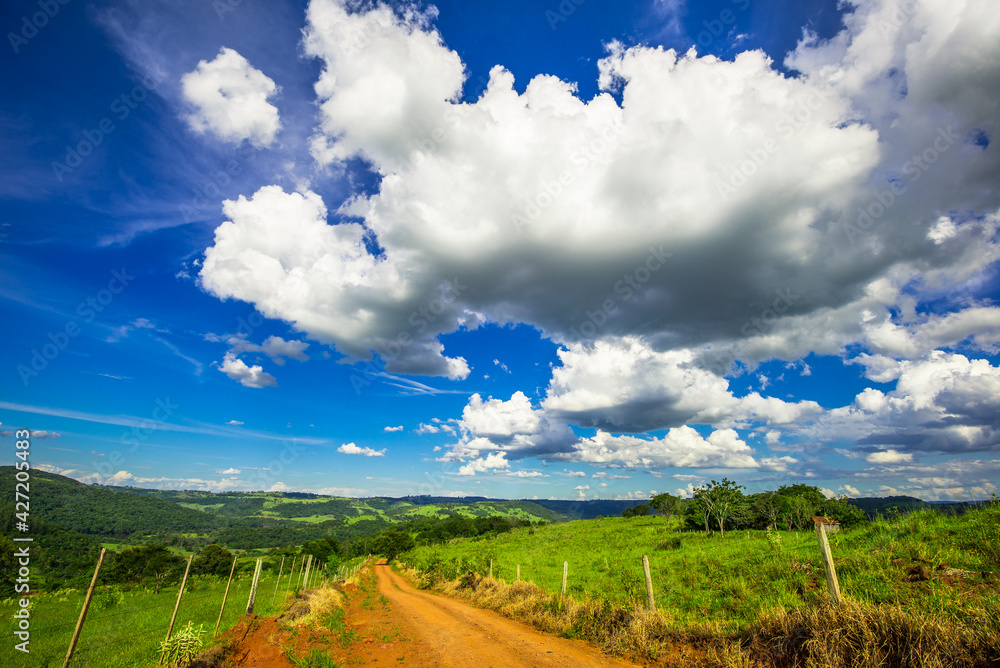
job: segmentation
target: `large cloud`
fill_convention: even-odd
[[[872,387],[859,394],[852,406],[832,411],[809,430],[842,435],[855,434],[860,445],[885,448],[884,452],[877,449],[867,461],[907,461],[911,455],[895,457],[907,452],[946,453],[1000,451],[1000,369],[983,359],[969,359],[962,355],[936,351],[923,360],[905,360],[897,363],[899,377],[895,389],[886,393]]]
[[[783,76],[761,52],[742,53],[732,61],[614,43],[596,71],[604,93],[582,101],[571,83],[540,74],[517,94],[512,73],[497,65],[478,101],[463,103],[464,65],[430,26],[431,15],[382,7],[352,12],[334,0],[312,0],[304,48],[324,65],[316,90],[322,108],[312,153],[323,168],[361,155],[382,178],[376,193],[347,200],[332,218],[319,195],[269,186],[225,205],[226,217],[204,262],[202,284],[215,295],[242,299],[358,360],[381,354],[389,371],[463,378],[469,373],[465,359],[448,357],[437,336],[486,321],[528,323],[565,347],[543,406],[535,410],[524,401],[470,403],[459,456],[493,449],[516,453],[569,453],[566,421],[620,433],[702,422],[722,427],[759,423],[786,424],[818,417],[819,406],[754,395],[736,399],[723,378],[734,364],[842,353],[851,345],[865,348],[859,360],[878,378],[898,372],[897,361],[963,342],[980,350],[996,348],[997,310],[961,289],[997,261],[998,153],[988,141],[1000,113],[1000,29],[989,1],[911,4],[896,0],[864,0],[847,11],[844,30],[827,43],[808,35],[786,61],[798,74]],[[914,424],[898,424],[899,442],[955,432],[942,413],[939,426],[914,436]],[[647,447],[600,435],[587,452]],[[901,452],[903,445],[871,428],[863,437]],[[935,316],[920,307],[923,298],[945,300]],[[494,427],[476,420],[490,404],[497,410]],[[935,405],[943,408],[950,395],[938,393]],[[986,447],[970,435],[966,449]]]
[[[581,440],[571,453],[557,457],[561,460],[637,468],[655,469],[670,468],[754,468],[759,466],[752,456],[752,449],[731,429],[716,430],[705,439],[693,428],[685,426],[672,429],[662,438],[640,438],[632,436],[616,436],[600,431],[593,437]]]
[[[211,131],[224,141],[238,144],[248,138],[254,146],[267,146],[273,143],[281,126],[278,111],[268,100],[278,92],[278,88],[272,79],[250,65],[246,58],[234,50],[223,47],[213,61],[199,61],[196,70],[184,75],[181,80],[184,99],[196,109],[188,118],[191,127],[198,132]]]
[[[456,306],[429,323],[421,334],[451,331],[477,314],[499,322],[529,322],[559,341],[635,333],[671,349],[771,333],[745,325],[776,302],[787,314],[804,315],[851,304],[865,297],[873,281],[900,266],[911,276],[955,262],[972,241],[963,233],[942,242],[928,234],[957,202],[954,184],[981,194],[961,204],[996,208],[995,188],[986,187],[992,155],[968,140],[969,133],[997,117],[985,102],[950,113],[949,98],[937,99],[934,117],[952,129],[931,177],[902,195],[858,240],[844,232],[871,198],[873,184],[888,187],[885,174],[906,180],[904,163],[887,161],[941,143],[935,124],[920,132],[880,134],[858,106],[869,89],[886,85],[883,79],[851,85],[818,58],[834,47],[803,44],[791,61],[807,73],[797,79],[780,75],[758,51],[741,54],[732,62],[647,48],[614,46],[600,68],[604,87],[621,86],[622,104],[605,93],[586,103],[576,96],[572,85],[547,76],[533,78],[522,95],[514,91],[512,74],[495,67],[488,88],[474,105],[451,101],[462,89],[462,64],[419,15],[395,16],[384,6],[366,14],[347,12],[334,0],[316,0],[310,5],[306,49],[325,63],[317,90],[323,101],[324,160],[363,154],[383,176],[379,193],[344,210],[361,216],[386,254],[376,257],[361,243],[366,229],[353,223],[327,226],[324,206],[313,193],[285,195],[270,187],[225,209],[239,232],[218,240],[213,251],[252,256],[266,286],[236,294],[352,352],[376,349],[387,334],[368,327],[341,328],[329,305],[348,302],[354,312],[394,334],[412,329],[405,319],[445,282],[456,278],[466,285]],[[962,38],[995,51],[986,5],[970,3],[960,25]],[[462,375],[434,346],[421,341],[404,365],[416,372]],[[974,89],[988,85],[1000,70],[997,59],[965,75],[943,50],[936,58]],[[879,28],[851,26],[838,39],[860,50]],[[249,268],[206,263],[202,278],[220,282]],[[294,277],[295,298],[286,303],[287,277]],[[916,47],[923,32],[896,48]],[[926,67],[914,65],[913,77],[924,76]],[[912,76],[906,62],[896,76]]]

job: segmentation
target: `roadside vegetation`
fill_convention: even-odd
[[[737,528],[738,516],[754,521],[754,501],[744,500],[724,522],[724,536],[709,515],[709,533],[704,530],[704,507],[694,502],[674,507],[669,516],[637,515],[516,530],[502,535],[415,548],[399,557],[422,587],[440,589],[561,635],[591,639],[609,651],[672,665],[741,666],[1000,666],[1000,502],[995,501],[957,517],[923,509],[909,513],[892,512],[868,522],[862,517],[829,537],[846,605],[835,609],[830,603],[812,522],[807,530],[780,528],[782,517],[760,529]],[[649,556],[657,611],[647,611],[641,556]],[[564,562],[568,562],[568,596],[559,597]],[[521,582],[514,582],[519,565]]]

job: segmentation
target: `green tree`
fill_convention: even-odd
[[[151,544],[151,545],[129,548],[114,555],[108,571],[108,578],[113,582],[138,582],[144,578],[151,578],[160,573],[180,574],[184,567],[184,559],[171,553],[168,547],[162,544]]]
[[[723,478],[721,482],[713,480],[707,485],[700,487],[695,493],[695,498],[699,499],[710,516],[715,519],[721,535],[724,536],[725,521],[731,516],[744,501],[743,491],[744,487],[727,478]],[[706,531],[709,524],[706,518]]]
[[[820,512],[824,515],[829,516],[837,520],[841,526],[845,528],[858,525],[864,522],[866,518],[864,511],[851,503],[847,495],[841,495],[840,497],[832,499],[827,499],[820,507]]]
[[[808,519],[814,513],[814,508],[805,497],[797,495],[787,495],[783,500],[782,515],[790,531],[793,528],[801,529],[805,526]]]
[[[230,551],[216,544],[208,544],[192,562],[191,571],[196,574],[223,575],[227,575],[232,565],[233,555]]]
[[[375,540],[372,549],[374,553],[383,555],[390,562],[395,559],[398,555],[415,547],[415,542],[411,534],[405,531],[394,529],[382,532]]]
[[[688,525],[692,528],[704,527],[707,536],[710,532],[711,506],[706,501],[703,495],[701,494],[702,488],[696,488],[692,498],[686,505],[686,511],[688,519]]]
[[[663,516],[667,519],[668,523],[671,516],[680,514],[683,510],[684,501],[681,498],[668,493],[663,493],[652,497],[649,502],[649,506],[658,514]]]
[[[769,527],[776,529],[778,520],[781,515],[783,499],[774,491],[767,491],[760,494],[754,495],[752,505],[753,510],[759,521]]]
[[[646,504],[639,504],[633,507],[625,509],[622,513],[622,517],[628,518],[632,517],[647,516],[650,514],[650,506]]]

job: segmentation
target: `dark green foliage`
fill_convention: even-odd
[[[185,567],[185,559],[173,554],[163,543],[130,548],[108,555],[102,576],[102,582],[109,582],[133,584],[145,580],[161,579],[171,581],[180,577]]]
[[[695,491],[694,498],[698,503],[708,531],[708,518],[713,519],[720,532],[724,535],[726,523],[736,517],[746,517],[741,507],[746,502],[742,491],[744,487],[727,478],[723,478],[721,482],[713,480]]]
[[[682,498],[668,493],[663,493],[652,497],[649,502],[649,506],[659,515],[669,518],[674,515],[678,515],[683,512],[685,503]]]
[[[863,523],[866,519],[865,512],[855,505],[844,495],[838,498],[825,500],[820,506],[820,514],[837,520],[841,526],[846,528]]]
[[[331,559],[339,563],[338,557],[340,550],[340,543],[334,537],[327,537],[325,538],[316,540],[304,544],[301,549],[301,554],[311,554],[314,558],[326,563],[330,563]]]
[[[626,518],[648,516],[650,513],[650,506],[646,504],[640,504],[630,508],[628,508],[622,511],[621,516]]]
[[[393,529],[384,532],[378,536],[374,542],[372,550],[375,554],[380,554],[390,561],[394,560],[398,555],[415,547],[415,542],[412,536],[408,532]]]
[[[863,510],[869,519],[873,519],[880,515],[885,515],[893,508],[897,509],[901,512],[908,512],[929,507],[929,504],[917,498],[908,496],[890,496],[879,498],[859,498],[851,499],[851,503]]]
[[[158,531],[193,531],[213,526],[214,522],[211,515],[158,499],[126,493],[117,488],[109,488],[93,485],[86,485],[65,477],[33,469],[30,480],[32,516],[44,521],[62,526],[83,534],[123,538],[136,533],[152,533]],[[0,498],[14,499],[14,467],[0,467]]]
[[[217,544],[210,544],[205,547],[197,557],[192,561],[191,572],[195,574],[218,575],[222,576],[228,574],[233,562],[233,553]]]
[[[0,500],[0,593],[0,599],[15,594],[16,568],[13,567],[15,551],[25,547],[24,543],[15,543],[10,539],[18,535],[28,535],[34,539],[29,548],[32,571],[31,587],[33,591],[85,586],[88,572],[92,572],[101,547],[95,539],[42,520],[32,514],[29,519],[29,532],[17,532],[15,526],[15,510],[13,504]]]

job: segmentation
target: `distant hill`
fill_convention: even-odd
[[[878,516],[892,513],[893,508],[904,514],[916,510],[931,509],[941,513],[963,514],[969,507],[974,507],[980,503],[953,502],[943,501],[927,502],[915,497],[902,495],[897,496],[850,498],[849,503],[863,510],[870,519]]]
[[[84,484],[67,477],[36,470],[31,470],[30,487],[30,499],[31,517],[85,535],[112,537],[125,537],[138,533],[153,533],[161,531],[186,532],[202,531],[218,525],[217,518],[201,511],[183,507],[175,503],[155,498],[124,494],[120,488]],[[15,468],[3,465],[0,469],[0,498],[7,500],[15,498]]]
[[[352,523],[365,520],[393,523],[432,516],[445,517],[455,514],[471,518],[495,515],[510,516],[531,521],[563,521],[565,516],[533,501],[489,499],[485,497],[434,497],[428,496],[351,498],[292,492],[218,492],[159,490],[127,487],[119,489],[141,496],[153,497],[189,508],[229,517],[286,519],[313,522],[336,520]]]
[[[594,519],[601,516],[605,517],[618,516],[625,510],[646,502],[646,500],[613,500],[592,499],[588,500],[532,500],[536,504],[555,512],[571,520],[578,519]]]
[[[515,503],[530,504],[544,509],[554,517],[553,521],[563,521],[577,519],[592,519],[602,516],[620,516],[622,511],[645,502],[645,500],[611,500],[601,499],[579,500],[561,500],[521,499]],[[463,504],[511,502],[476,496],[460,497],[417,496],[400,499],[411,503],[423,505],[434,504],[458,503]]]
[[[85,484],[67,477],[38,470],[31,470],[31,515],[34,519],[85,535],[117,539],[148,535],[177,534],[209,534],[246,544],[250,535],[266,536],[280,544],[303,542],[327,535],[346,537],[370,535],[397,523],[430,518],[444,518],[454,515],[471,518],[499,515],[534,522],[554,522],[566,519],[559,513],[530,501],[510,501],[477,497],[468,499],[415,497],[405,498],[344,498],[305,493],[265,492],[213,492],[189,490],[162,490]],[[0,498],[14,498],[15,471],[12,466],[0,467]]]

